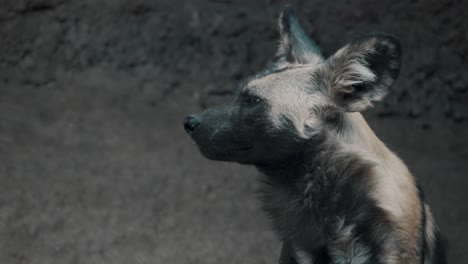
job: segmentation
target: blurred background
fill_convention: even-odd
[[[257,199],[257,173],[253,168],[205,160],[185,134],[181,122],[184,116],[225,100],[236,87],[238,81],[261,69],[275,54],[278,35],[276,20],[284,1],[177,0],[169,1],[147,0],[0,0],[0,263],[114,263],[276,263],[279,253],[279,242],[273,233]],[[402,157],[421,182],[438,224],[450,242],[449,263],[466,263],[468,237],[468,68],[468,1],[445,0],[381,1],[314,0],[310,1],[291,1],[304,27],[328,55],[355,37],[371,31],[384,31],[398,36],[402,41],[404,53],[403,66],[399,80],[385,101],[365,114],[372,128],[387,145]]]

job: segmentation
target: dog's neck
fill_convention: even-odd
[[[267,164],[255,165],[259,170],[269,178],[273,180],[289,183],[300,179],[314,171],[318,167],[325,169],[328,167],[336,167],[337,164],[330,163],[330,160],[340,161],[336,156],[338,152],[342,153],[357,154],[358,157],[365,158],[371,157],[372,159],[384,163],[395,158],[388,148],[381,142],[369,126],[360,113],[345,113],[342,118],[340,128],[335,134],[331,134],[327,136],[319,136],[314,138],[310,141],[298,146],[296,153],[280,161]]]
[[[323,143],[320,148],[310,148],[301,154],[299,158],[286,163],[268,166],[258,167],[265,176],[260,191],[264,210],[271,217],[275,228],[283,240],[291,243],[302,249],[312,252],[324,246],[336,224],[336,216],[346,215],[348,209],[353,206],[354,193],[357,193],[355,188],[366,185],[369,178],[365,176],[371,172],[373,165],[364,160],[360,160],[358,155],[344,151],[333,143]],[[307,228],[302,228],[304,218],[307,219]],[[302,233],[307,229],[307,234]]]
[[[356,112],[354,113],[344,113],[342,123],[339,133],[335,136],[337,136],[336,140],[342,144],[345,144],[363,152],[366,152],[380,160],[384,160],[388,158],[391,153],[389,149],[385,145],[375,134],[368,124],[364,118],[361,113]]]
[[[330,165],[326,164],[333,152],[335,152],[335,147],[331,144],[325,144],[324,138],[319,141],[316,140],[314,143],[307,143],[304,147],[300,149],[293,155],[281,161],[269,164],[255,165],[268,179],[266,180],[281,184],[294,185],[306,178],[317,172],[317,168],[324,168]]]
[[[375,161],[385,163],[396,158],[388,149],[377,137],[368,125],[360,113],[345,113],[341,121],[342,123],[338,133],[326,135],[318,136],[305,143],[298,147],[296,153],[285,159],[274,163],[258,165],[256,166],[269,180],[284,184],[296,184],[304,179],[314,175],[314,177],[320,177],[319,173],[317,168],[330,171],[336,170],[340,165],[340,160],[352,155],[356,162],[360,161],[367,164],[371,161]]]

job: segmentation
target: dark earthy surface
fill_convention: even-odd
[[[208,1],[96,0],[69,1],[61,0],[0,0],[0,263],[275,263],[279,252],[279,245],[259,207],[256,195],[256,173],[253,169],[233,164],[211,162],[203,159],[183,131],[181,121],[184,116],[224,99],[240,79],[260,69],[275,52],[277,14],[282,4],[275,1]],[[438,223],[450,242],[450,263],[465,263],[467,258],[468,212],[466,189],[468,185],[468,74],[468,20],[465,15],[468,5],[459,1],[378,1],[354,1],[294,1],[303,25],[319,43],[328,55],[354,36],[371,31],[386,31],[401,37],[405,54],[401,77],[385,103],[366,113],[371,125],[382,139],[403,158],[421,181]]]

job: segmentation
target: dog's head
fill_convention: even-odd
[[[204,112],[188,116],[184,121],[185,129],[197,144],[201,152],[209,159],[258,164],[274,163],[293,156],[304,148],[313,144],[315,138],[322,138],[331,133],[336,133],[341,119],[345,113],[361,111],[371,106],[373,102],[381,100],[397,78],[400,67],[400,46],[398,40],[386,34],[370,34],[352,41],[327,59],[323,58],[318,47],[304,32],[290,8],[285,8],[280,16],[279,25],[281,38],[279,48],[273,64],[265,70],[241,83],[233,99],[225,105],[208,109]]]

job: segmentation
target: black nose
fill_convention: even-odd
[[[184,126],[185,130],[189,133],[191,133],[199,126],[200,122],[200,120],[196,117],[192,115],[188,116],[184,119]]]

